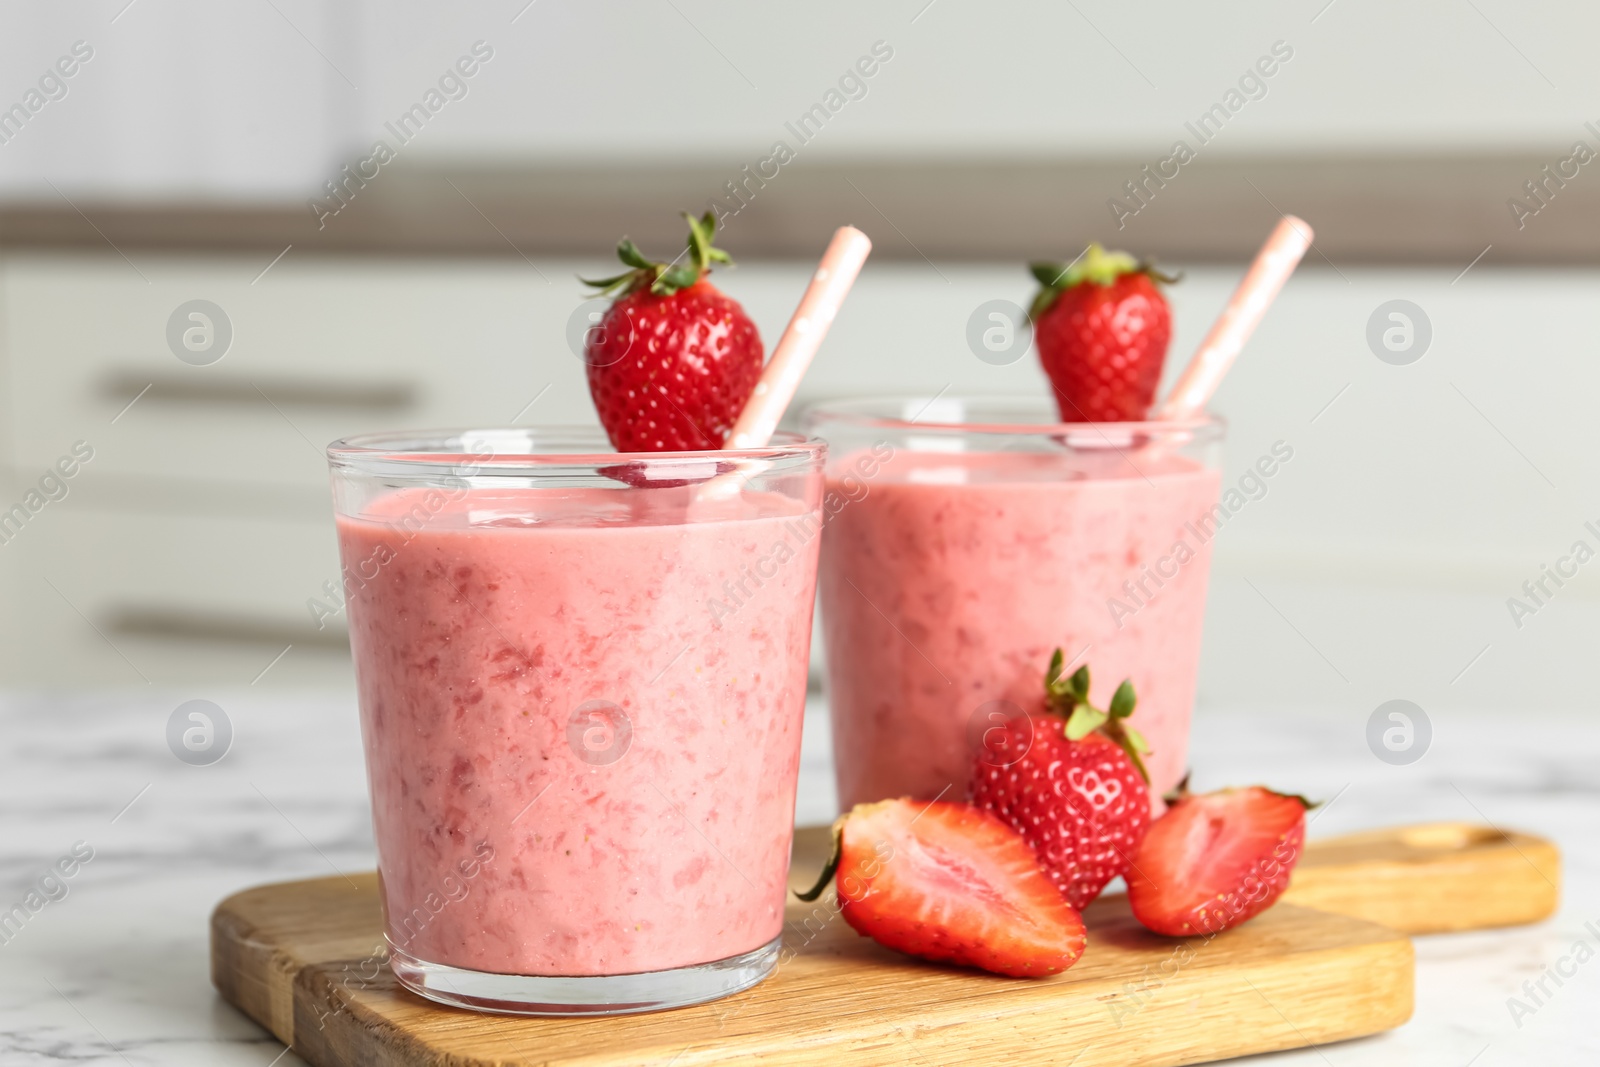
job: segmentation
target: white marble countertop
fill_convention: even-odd
[[[217,997],[208,980],[207,916],[219,898],[253,884],[371,867],[373,856],[353,699],[343,694],[203,693],[225,709],[237,734],[227,758],[209,767],[188,766],[175,759],[164,740],[169,713],[194,693],[154,695],[146,691],[134,695],[10,696],[0,701],[6,745],[0,768],[6,831],[0,837],[0,911],[10,908],[80,841],[94,853],[65,883],[66,895],[45,905],[0,946],[0,1062],[9,1067],[60,1063],[288,1067],[303,1061]],[[1533,1013],[1514,1020],[1507,1000],[1566,956],[1571,971],[1575,942],[1597,945],[1584,923],[1600,923],[1600,783],[1600,721],[1577,713],[1534,720],[1534,709],[1507,708],[1500,717],[1433,710],[1432,748],[1420,762],[1399,768],[1378,761],[1365,746],[1366,707],[1343,710],[1201,708],[1192,749],[1198,787],[1260,780],[1334,801],[1315,818],[1312,836],[1388,824],[1462,818],[1533,831],[1558,840],[1566,858],[1563,903],[1555,920],[1529,928],[1417,939],[1416,1017],[1400,1029],[1373,1038],[1258,1058],[1250,1063],[1353,1067],[1366,1064],[1450,1067],[1600,1063],[1600,964],[1586,960]],[[832,814],[825,719],[814,706],[801,785],[801,821],[826,821]]]

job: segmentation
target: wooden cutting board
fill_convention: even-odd
[[[259,886],[223,900],[212,917],[212,978],[222,995],[318,1067],[517,1065],[699,1065],[757,1061],[768,1065],[1043,1063],[1094,1065],[1179,1065],[1340,1040],[1378,1032],[1404,1023],[1412,1011],[1413,948],[1405,933],[1363,919],[1284,902],[1214,939],[1175,940],[1151,935],[1133,920],[1121,896],[1100,899],[1085,912],[1091,946],[1076,967],[1053,979],[1015,980],[922,964],[861,938],[825,905],[791,904],[785,942],[798,953],[765,982],[744,993],[706,1005],[653,1014],[576,1019],[491,1016],[434,1005],[401,989],[376,961],[383,945],[375,874]],[[1301,901],[1417,920],[1430,930],[1533,921],[1553,911],[1560,864],[1554,847],[1540,839],[1450,823],[1308,844],[1290,893]],[[828,844],[824,827],[797,833],[793,883],[812,881]],[[1383,898],[1396,890],[1427,902],[1426,908],[1397,907]],[[1506,891],[1525,894],[1521,903],[1501,900]]]

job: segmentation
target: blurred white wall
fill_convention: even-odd
[[[116,0],[82,4],[9,4],[0,9],[0,110],[45,101],[23,119],[0,127],[0,196],[125,196],[130,198],[228,200],[287,198],[325,179],[356,125],[361,106],[356,93],[317,51],[338,55],[341,68],[359,79],[364,51],[347,11],[321,0],[290,0],[228,5],[179,0]],[[61,78],[57,62],[74,53],[90,52],[70,77]],[[64,86],[52,93],[52,75]]]
[[[97,0],[80,4],[9,4],[0,9],[0,107],[19,101],[77,40],[93,46],[94,58],[0,150],[0,195],[54,196],[47,179],[65,191],[151,197],[301,197],[383,133],[383,124],[419,100],[477,40],[493,49],[493,59],[405,151],[417,160],[536,161],[614,159],[631,165],[709,153],[754,161],[787,134],[784,125],[820,101],[878,40],[893,52],[804,151],[830,156],[1162,156],[1211,105],[1220,101],[1281,41],[1271,76],[1244,85],[1236,112],[1206,152],[1246,153],[1532,149],[1556,153],[1582,134],[1600,79],[1587,46],[1600,32],[1600,8],[1574,4],[1515,5],[1508,0],[1393,5],[1377,0],[1249,0],[1224,7],[1158,0],[1140,3],[913,0],[878,3],[747,4],[721,0],[616,0],[602,4],[520,0],[444,4],[363,0],[269,0],[225,5],[203,0]]]

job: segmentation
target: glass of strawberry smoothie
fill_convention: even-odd
[[[391,967],[400,982],[429,999],[486,1010],[555,1015],[610,1014],[679,1006],[725,996],[760,981],[777,962],[792,831],[821,520],[823,444],[784,434],[764,449],[707,453],[611,454],[599,431],[509,429],[367,436],[334,443],[329,452]]]
[[[984,730],[1042,701],[1044,674],[1054,648],[1064,648],[1068,673],[1084,662],[1091,666],[1094,703],[1104,707],[1122,678],[1132,679],[1139,701],[1133,721],[1154,750],[1146,759],[1156,798],[1182,777],[1197,672],[1212,538],[1227,514],[1218,508],[1223,425],[1213,418],[1181,423],[1060,424],[1048,404],[1025,399],[850,400],[809,410],[806,428],[829,441],[828,497],[846,502],[828,512],[819,579],[840,805],[894,797],[963,797]]]

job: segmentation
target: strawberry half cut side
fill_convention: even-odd
[[[1166,812],[1150,826],[1127,874],[1129,904],[1136,918],[1151,931],[1171,936],[1211,935],[1249,920],[1271,906],[1288,886],[1290,875],[1304,848],[1305,813],[1313,805],[1303,797],[1278,793],[1257,785],[1189,795],[1182,786]]]
[[[835,853],[817,886],[800,898],[814,901],[833,880],[844,919],[854,929],[888,947],[929,960],[979,968],[1012,977],[1039,977],[1060,973],[1077,961],[1087,943],[1082,919],[1046,877],[1025,840],[996,817],[966,804],[902,798],[857,806],[835,823]]]

